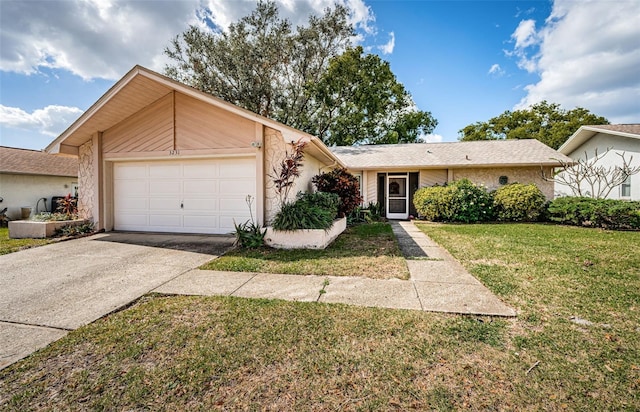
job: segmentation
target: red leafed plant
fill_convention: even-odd
[[[64,198],[57,200],[57,212],[64,214],[69,218],[71,218],[77,215],[77,199],[72,197],[71,194],[67,194]]]
[[[272,178],[276,189],[280,198],[280,203],[283,204],[287,200],[290,190],[293,186],[295,179],[300,176],[302,166],[304,157],[304,149],[308,143],[306,142],[299,140],[296,142],[292,142],[292,152],[286,152],[285,157],[280,164],[279,169],[275,166],[273,168],[273,172],[268,176]]]
[[[361,204],[362,200],[360,193],[359,183],[356,177],[343,168],[337,168],[327,173],[324,173],[314,176],[312,181],[320,192],[336,193],[340,199],[339,211],[338,212],[339,216],[346,216],[357,207]]]

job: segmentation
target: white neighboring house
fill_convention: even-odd
[[[74,195],[77,189],[78,175],[78,160],[74,157],[56,156],[40,151],[0,146],[0,200],[0,210],[7,208],[6,216],[12,220],[21,219],[21,208],[28,207],[32,209],[32,215],[38,212],[51,211],[51,197],[64,196],[70,193]],[[46,208],[44,202],[42,198],[46,198]]]
[[[622,159],[620,155],[624,154],[630,167],[640,167],[640,124],[616,124],[614,125],[582,126],[557,150],[561,153],[575,160],[588,158],[592,159],[596,154],[601,155],[610,150],[597,163],[607,168],[622,165]],[[606,198],[612,199],[640,200],[640,173],[628,177],[627,181],[612,190]],[[570,188],[556,182],[555,187],[556,197],[569,195],[573,194]],[[582,190],[589,190],[583,185]]]

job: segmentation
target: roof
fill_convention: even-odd
[[[557,150],[564,154],[570,154],[595,135],[599,133],[605,133],[618,136],[640,139],[640,124],[615,124],[611,125],[588,125],[582,126]]]
[[[573,162],[570,158],[561,154],[537,140],[505,140],[477,141],[442,143],[425,143],[378,145],[368,145],[348,147],[332,147],[333,152],[351,169],[362,170],[366,169],[403,168],[419,168],[423,169],[477,167],[524,166],[539,166],[544,165],[559,166],[559,160],[566,162]]]
[[[78,159],[74,157],[58,156],[41,151],[32,150],[0,146],[0,173],[39,175],[61,176],[78,177]]]
[[[319,138],[252,112],[174,80],[144,67],[136,65],[116,83],[87,110],[65,131],[46,147],[46,151],[50,153],[58,153],[77,154],[77,148],[91,138],[93,133],[107,130],[161,98],[174,91],[179,92],[263,125],[280,131],[287,142],[301,139],[310,143],[306,151],[315,156],[324,158],[330,162],[341,163]]]

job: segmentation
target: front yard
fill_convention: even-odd
[[[357,307],[341,305],[213,297],[146,296],[129,308],[88,325],[0,373],[0,410],[108,409],[113,410],[462,410],[640,410],[640,233],[607,231],[547,225],[512,224],[490,225],[451,225],[425,224],[420,227],[454,254],[471,272],[521,314],[515,320]]]
[[[54,240],[50,239],[9,239],[9,232],[8,228],[0,228],[0,255],[2,255],[15,252],[22,249],[32,247],[39,246],[50,243]]]
[[[283,250],[267,248],[253,249],[236,249],[202,266],[201,269],[212,270],[311,275],[326,276],[362,276],[377,279],[387,279],[391,278],[408,279],[409,275],[408,269],[389,224],[385,223],[374,223],[350,227],[324,250]]]

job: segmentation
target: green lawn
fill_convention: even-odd
[[[330,246],[323,250],[281,250],[268,248],[252,249],[236,249],[202,266],[201,269],[214,270],[330,276],[361,276],[380,279],[396,278],[408,279],[409,273],[390,225],[386,223],[373,223],[350,227],[333,242]]]
[[[9,232],[8,228],[0,228],[0,255],[11,253],[26,248],[44,245],[52,242],[52,239],[9,239]]]
[[[88,325],[0,373],[0,410],[294,410],[513,410],[634,411],[640,409],[640,233],[607,231],[546,225],[507,224],[499,225],[427,225],[420,225],[429,235],[447,247],[469,270],[522,314],[514,320],[323,304],[220,297],[188,297],[146,296],[129,308]]]

